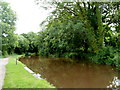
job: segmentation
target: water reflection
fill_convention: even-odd
[[[42,78],[46,78],[47,80],[48,81],[54,85],[59,88],[102,88],[119,87],[118,82],[119,81],[118,76],[118,71],[114,70],[114,68],[110,66],[102,65],[98,65],[86,62],[75,63],[65,62],[65,60],[60,58],[45,58],[33,57],[29,58],[27,57],[23,57],[25,58],[21,58],[20,61],[27,65],[30,69],[37,73],[40,73]]]

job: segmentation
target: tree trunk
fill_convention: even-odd
[[[98,39],[97,43],[98,41],[98,47],[101,48],[104,46],[104,33],[105,33],[103,29],[102,16],[101,12],[100,11],[99,3],[97,2],[95,3],[96,9],[96,15],[98,26],[97,33]]]

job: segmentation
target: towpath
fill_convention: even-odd
[[[8,59],[10,58],[0,58],[0,90],[2,89],[4,83],[5,73],[6,69],[5,66],[8,62]]]

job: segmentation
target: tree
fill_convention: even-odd
[[[15,53],[19,54],[26,53],[28,51],[29,47],[29,40],[27,40],[24,36],[20,35],[17,35],[18,44],[15,49]]]
[[[59,45],[62,46],[62,50],[65,52],[70,52],[73,50],[72,48],[75,50],[75,47],[83,48],[83,51],[86,52],[98,54],[101,49],[104,48],[105,44],[105,36],[110,30],[111,32],[111,27],[108,25],[113,24],[114,24],[115,28],[119,26],[118,22],[119,21],[115,22],[117,20],[118,16],[119,9],[117,8],[119,7],[118,4],[111,2],[105,2],[107,3],[99,2],[60,2],[54,1],[56,2],[49,2],[49,5],[51,5],[55,8],[51,15],[46,19],[46,23],[45,21],[40,25],[44,25],[46,27],[45,30],[43,30],[41,35],[39,36],[43,38],[43,39],[41,44],[43,45],[41,50],[44,50],[50,54],[52,54],[52,50],[54,53],[58,53],[60,51],[54,51],[56,50],[61,50],[57,48],[59,48]],[[68,46],[71,51],[67,51],[66,46],[67,48]],[[80,42],[74,43],[72,43],[76,41],[76,39]],[[63,42],[68,43],[62,45],[62,42]],[[54,45],[54,49],[50,48]],[[112,17],[113,15],[114,19],[110,17]],[[75,39],[72,38],[73,35]],[[68,44],[69,40],[71,42]],[[58,42],[62,41],[61,43]],[[115,32],[117,30],[116,28]],[[54,43],[52,42],[53,40],[54,42]],[[70,47],[71,45],[73,46],[71,47]],[[113,31],[112,33],[114,33]],[[79,38],[78,36],[79,34]],[[56,43],[58,44],[55,44]],[[43,47],[45,48],[42,48]],[[63,48],[64,47],[66,48]]]
[[[28,32],[30,33],[24,34],[26,33],[20,34],[29,41],[28,46],[29,44],[29,47],[27,51],[33,53],[38,53],[38,49],[37,40],[38,42],[37,35],[38,37],[37,33],[32,32]]]
[[[14,34],[15,28],[16,14],[15,13],[11,8],[7,2],[0,1],[0,30],[2,33],[1,37],[2,39],[2,53],[3,55],[8,54],[9,54],[13,53],[15,48],[17,44],[16,35]]]

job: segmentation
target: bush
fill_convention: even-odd
[[[64,53],[63,56],[67,58],[73,58],[78,57],[78,53],[74,52],[70,52],[68,53]]]
[[[120,70],[120,53],[117,53],[113,59],[114,62],[117,69]]]
[[[119,67],[120,66],[118,62],[119,61],[120,63],[119,59],[120,61],[120,58],[116,49],[110,46],[106,46],[108,47],[103,47],[105,48],[101,49],[99,53],[89,58],[93,61],[91,62],[94,62],[98,64],[105,64],[114,66]]]

